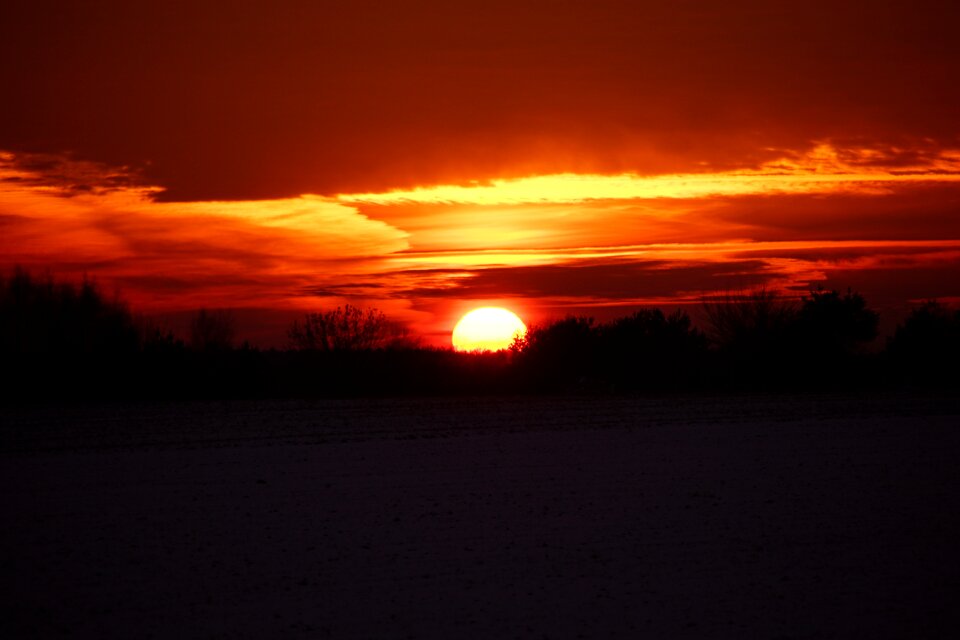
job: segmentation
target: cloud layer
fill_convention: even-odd
[[[960,211],[960,189],[949,152],[897,164],[873,162],[863,151],[820,147],[814,154],[788,156],[755,169],[650,178],[631,176],[549,176],[488,185],[325,197],[308,195],[274,200],[165,202],[132,171],[62,157],[4,154],[0,160],[0,248],[6,269],[16,263],[75,277],[85,273],[118,288],[140,308],[157,315],[185,312],[203,305],[246,309],[251,326],[270,315],[272,337],[261,334],[262,342],[278,345],[283,340],[281,324],[298,312],[346,303],[377,305],[435,343],[444,343],[458,314],[478,304],[508,305],[532,320],[567,312],[607,314],[641,305],[695,304],[711,293],[763,286],[800,293],[816,286],[857,287],[879,306],[901,311],[911,299],[960,297]],[[527,187],[560,184],[556,190]]]

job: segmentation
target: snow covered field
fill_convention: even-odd
[[[161,637],[578,638],[944,638],[960,597],[960,402],[898,397],[763,397],[539,398],[200,403],[0,410],[0,537],[1,637]]]

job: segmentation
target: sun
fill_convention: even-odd
[[[457,351],[495,351],[510,347],[515,337],[526,335],[526,326],[517,315],[506,309],[497,307],[482,307],[473,310],[464,315],[456,325],[452,334],[452,344]]]

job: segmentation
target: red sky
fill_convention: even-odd
[[[203,306],[239,308],[247,332],[264,343],[283,342],[283,326],[294,314],[350,302],[377,306],[435,343],[445,342],[457,314],[479,304],[504,304],[531,322],[572,312],[603,316],[647,304],[676,306],[708,294],[762,285],[800,293],[813,286],[854,287],[876,307],[894,314],[923,297],[960,300],[960,9],[954,2],[559,2],[320,2],[316,1],[126,2],[8,2],[0,29],[0,269],[20,264],[68,277],[89,273],[148,313],[171,314]]]

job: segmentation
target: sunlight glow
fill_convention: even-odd
[[[509,348],[516,337],[522,337],[526,332],[526,327],[519,317],[508,310],[497,307],[482,307],[473,310],[463,316],[454,329],[452,335],[452,344],[456,350],[469,352],[478,351],[495,351]]]
[[[642,176],[635,173],[608,175],[568,173],[493,180],[477,185],[437,185],[383,193],[341,194],[338,198],[342,202],[393,205],[414,203],[429,204],[514,205],[528,203],[573,203],[598,200],[682,199],[772,194],[856,193],[863,194],[885,194],[892,185],[905,183],[960,182],[960,152],[948,149],[916,166],[884,165],[876,157],[879,152],[869,149],[836,149],[828,144],[821,144],[804,154],[793,158],[783,158],[763,164],[759,168],[724,172]]]

